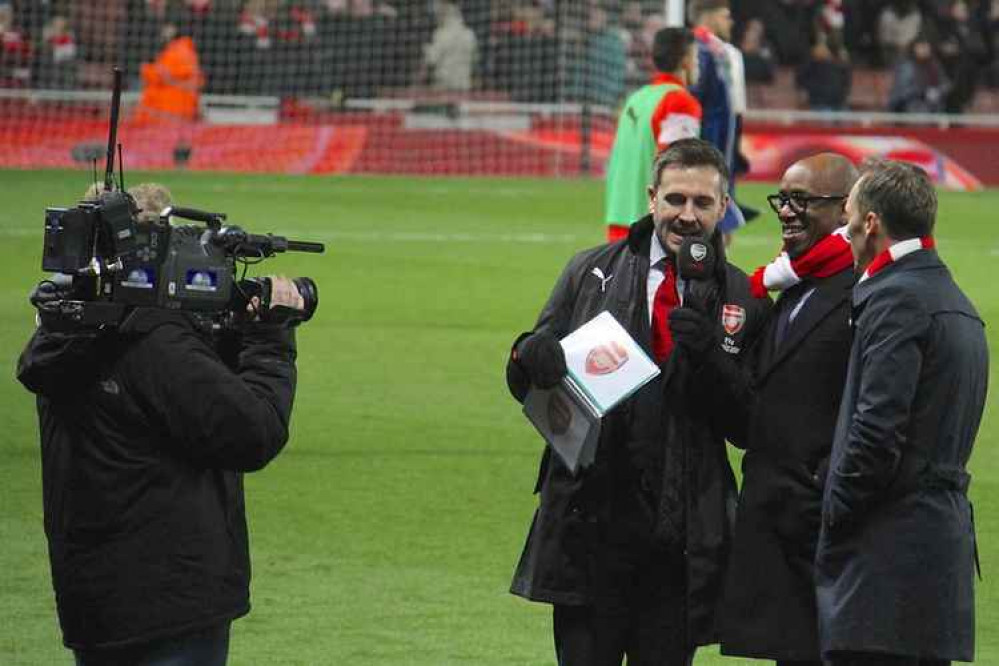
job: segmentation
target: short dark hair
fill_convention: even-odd
[[[691,0],[688,7],[688,14],[692,22],[696,24],[705,13],[730,8],[730,4],[729,0]]]
[[[867,160],[861,166],[861,178],[858,184],[855,203],[861,215],[872,212],[878,215],[884,224],[886,233],[893,239],[902,240],[930,235],[934,227],[937,208],[937,199],[934,185],[925,170],[913,164],[889,160]]]
[[[652,182],[654,189],[659,187],[662,172],[668,168],[682,168],[705,167],[713,168],[719,173],[721,193],[726,194],[728,189],[729,171],[724,157],[718,149],[711,143],[699,138],[688,138],[675,141],[657,155],[653,165]]]
[[[658,71],[666,73],[673,72],[678,69],[684,57],[688,54],[690,46],[694,43],[695,38],[693,33],[690,29],[682,27],[668,27],[660,30],[655,34],[652,49],[652,61]]]

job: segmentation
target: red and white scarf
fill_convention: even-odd
[[[757,298],[766,298],[768,291],[782,291],[799,283],[805,278],[822,278],[834,275],[853,265],[853,258],[849,242],[846,237],[846,227],[839,227],[832,233],[820,240],[802,255],[793,259],[784,250],[769,264],[758,268],[750,278],[751,294]]]
[[[935,249],[935,240],[930,236],[925,236],[905,240],[895,243],[875,257],[861,276],[858,282],[862,282],[878,273],[889,265],[907,255],[922,249]]]

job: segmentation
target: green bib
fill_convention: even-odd
[[[676,83],[648,84],[629,96],[618,120],[617,129],[611,155],[606,170],[605,224],[628,225],[647,214],[649,206],[647,188],[650,183],[652,166],[657,152],[657,141],[650,125],[653,114],[665,95],[683,88]]]

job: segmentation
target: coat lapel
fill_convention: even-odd
[[[843,302],[849,299],[855,276],[851,268],[820,282],[817,286],[816,290],[809,298],[790,326],[785,338],[778,348],[774,349],[773,325],[767,327],[764,343],[761,353],[760,373],[757,381],[762,381],[793,352],[824,319]],[[771,322],[775,322],[776,314]]]

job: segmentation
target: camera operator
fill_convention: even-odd
[[[161,308],[136,308],[116,327],[64,330],[44,315],[18,361],[18,379],[37,396],[41,438],[44,520],[57,607],[65,645],[74,651],[77,666],[221,666],[227,662],[230,622],[248,613],[250,568],[242,474],[264,468],[282,449],[287,441],[296,381],[294,329],[268,319],[274,307],[303,309],[302,298],[293,280],[273,276],[269,310],[262,311],[258,298],[249,303],[247,321],[226,345],[212,339],[192,313]],[[33,294],[34,303],[63,297],[55,288]]]
[[[136,222],[152,222],[157,220],[161,211],[172,204],[172,196],[169,190],[165,185],[154,182],[143,182],[128,188],[127,192],[135,202],[137,207]],[[97,201],[104,188],[103,183],[94,183],[86,189],[80,200],[84,201]]]

